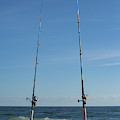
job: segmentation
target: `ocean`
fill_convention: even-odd
[[[35,107],[35,109],[34,120],[82,120],[82,108],[80,107]],[[120,107],[108,106],[110,107],[87,107],[87,119],[90,120],[120,120]],[[0,120],[29,120],[30,111],[30,107],[0,107]]]

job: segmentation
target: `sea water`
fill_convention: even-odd
[[[34,120],[82,120],[82,108],[80,107],[35,107],[34,116]],[[112,106],[113,107],[87,107],[87,116],[88,120],[120,120],[120,107],[116,107]],[[0,107],[0,120],[29,120],[30,112],[30,107]]]

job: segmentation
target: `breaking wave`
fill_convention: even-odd
[[[8,119],[11,120],[29,120],[31,118],[27,117],[24,117],[20,116],[20,117]],[[67,119],[56,119],[44,118],[34,118],[34,120],[69,120]]]

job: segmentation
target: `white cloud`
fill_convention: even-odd
[[[92,60],[90,61],[95,60],[100,60],[113,58],[120,57],[120,55],[119,51],[115,52],[117,51],[112,52],[114,51],[103,52],[105,51],[100,52],[98,51],[99,52],[94,52],[90,54],[90,52],[87,57],[86,55],[87,60]]]
[[[102,66],[116,66],[120,65],[120,63],[116,62],[117,63],[110,63],[99,65]]]
[[[62,96],[61,97],[57,96],[55,97],[39,97],[38,99],[37,106],[81,106],[82,104],[82,102],[78,103],[77,100],[80,98],[67,96],[66,97]],[[120,105],[119,100],[120,102],[120,95],[102,95],[104,96],[99,95],[95,96],[97,95],[89,95],[87,99],[87,103],[86,106],[116,106]],[[1,97],[0,100],[0,106],[31,106],[31,104],[28,100],[27,102],[25,97],[21,97],[17,96],[19,97]]]
[[[120,105],[119,100],[120,102],[120,95],[105,95],[101,96],[97,95],[98,96],[94,95],[89,95],[88,98],[87,102],[88,104],[86,105],[95,106],[116,106]]]
[[[77,101],[78,99],[74,97],[66,97],[68,96],[64,97],[60,96],[62,97],[57,96],[59,97],[55,96],[57,97],[39,97],[38,104],[38,106],[75,106],[79,105]]]

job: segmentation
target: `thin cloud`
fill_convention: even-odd
[[[109,17],[103,18],[99,17],[101,18],[90,18],[92,19],[88,18],[83,18],[84,21],[89,22],[102,22],[115,21],[119,21],[120,20],[120,16],[112,16],[114,17]]]
[[[119,50],[113,50],[115,51],[111,50],[104,50],[100,52],[98,51],[89,52],[87,56],[86,55],[86,59],[90,61],[99,60],[109,59],[113,58],[120,57],[120,53]]]
[[[120,31],[120,28],[113,28],[109,29],[112,31]]]
[[[38,104],[38,105],[43,106],[75,106],[76,105],[77,106],[78,105],[77,100],[78,98],[67,96],[66,97],[60,96],[61,97],[57,96],[55,97],[39,97]]]
[[[100,96],[93,95],[89,95],[87,102],[87,105],[94,106],[92,105],[97,106],[114,106],[119,105],[120,95],[98,95]],[[97,102],[94,102],[95,101]]]
[[[92,61],[102,60],[107,59],[118,57],[120,57],[120,55],[105,55],[101,56],[91,57],[87,58],[87,60]]]
[[[116,62],[118,63],[113,63],[103,64],[99,66],[116,66],[120,65],[120,62]]]
[[[107,63],[103,64],[91,65],[92,66],[96,66],[103,67],[107,67],[116,66],[120,66],[120,62],[115,62],[113,63]]]

